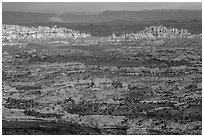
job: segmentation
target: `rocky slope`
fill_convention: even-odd
[[[101,44],[100,46],[92,45],[85,46],[73,45],[67,46],[67,43],[51,43],[45,42],[22,47],[21,45],[11,46],[7,45],[3,46],[2,63],[2,90],[3,134],[109,134],[140,134],[144,135],[161,134],[181,134],[185,135],[190,134],[201,134],[202,128],[202,51],[201,37],[198,35],[194,36],[189,34],[186,30],[168,29],[160,26],[146,28],[142,33],[149,34],[157,38],[153,40],[144,38],[140,41],[134,39],[132,44],[126,40],[121,44],[116,43],[108,46]],[[168,32],[170,36],[177,36],[174,38],[162,39],[158,36],[165,37]]]

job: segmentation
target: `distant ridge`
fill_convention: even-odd
[[[165,20],[170,20],[174,19],[183,20],[188,20],[194,18],[202,19],[202,11],[200,10],[144,10],[142,11],[105,11],[98,15],[103,16],[109,17],[111,16],[116,20],[124,18],[123,19],[123,20],[140,21],[148,21]]]
[[[46,23],[48,22],[50,18],[54,17],[57,15],[54,13],[45,13],[29,12],[21,12],[17,11],[19,12],[7,11],[2,11],[2,23],[5,24],[22,24],[39,23]]]
[[[201,20],[202,18],[202,10],[181,10],[175,9],[177,10],[156,10],[128,11],[105,11],[101,13],[97,14],[93,14],[65,13],[61,14],[49,13],[41,13],[23,12],[3,11],[2,14],[2,23],[5,24],[17,24],[21,25],[21,24],[42,23],[46,23],[50,22],[51,19],[55,17],[56,18],[60,21],[61,20],[66,23],[91,23],[110,22],[115,20],[126,21],[139,22],[148,21],[169,20],[182,20],[180,21],[187,20],[197,19]]]

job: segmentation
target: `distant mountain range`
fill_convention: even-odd
[[[145,11],[105,11],[101,13],[97,14],[77,13],[65,13],[61,14],[49,13],[39,13],[23,12],[3,11],[2,12],[2,23],[5,24],[22,24],[43,23],[55,22],[66,23],[93,23],[110,22],[114,23],[119,21],[123,22],[142,22],[166,20],[174,20],[181,21],[197,19],[198,20],[202,20],[202,10],[147,10]]]

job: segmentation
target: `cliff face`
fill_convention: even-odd
[[[146,40],[160,40],[168,38],[168,39],[181,38],[187,38],[191,36],[191,33],[188,32],[188,30],[184,29],[169,28],[162,26],[151,26],[144,29],[145,30],[135,33],[128,33],[121,35],[117,36],[113,33],[111,36],[107,37],[102,37],[100,40],[101,43],[110,42],[128,41]],[[152,43],[160,45],[159,43],[163,42],[161,41],[155,41]]]
[[[160,38],[164,37],[168,37],[179,36],[177,37],[182,36],[180,37],[184,36],[188,36],[192,34],[187,31],[189,30],[183,29],[170,28],[168,29],[167,27],[161,26],[151,26],[147,28],[144,29],[146,30],[142,31],[147,34],[149,34],[149,33],[156,37]]]
[[[36,27],[30,27],[14,25],[3,25],[2,35],[3,37],[3,41],[4,39],[11,40],[29,39],[40,39],[63,38],[67,38],[72,37],[70,38],[87,37],[91,35],[89,34],[81,33],[78,31],[73,30],[65,28],[57,28],[57,26],[51,27],[40,27],[42,26]]]
[[[25,43],[26,40],[40,40],[53,41],[53,39],[58,40],[56,39],[61,39],[62,43],[67,43],[69,46],[71,42],[73,46],[74,45],[97,45],[97,44],[101,45],[105,45],[109,43],[111,43],[115,45],[120,45],[122,40],[123,41],[135,41],[144,39],[145,40],[152,40],[170,38],[168,39],[175,38],[186,38],[191,36],[191,33],[188,32],[188,30],[184,29],[169,28],[162,26],[151,26],[146,28],[142,31],[135,33],[128,33],[118,36],[117,37],[114,33],[110,36],[106,37],[92,37],[90,36],[92,35],[69,29],[63,27],[63,28],[55,26],[53,27],[29,27],[14,25],[3,25],[2,36],[3,41],[3,45],[7,44],[11,44],[16,42],[22,43],[20,44]],[[158,43],[159,45],[158,41],[153,43]]]

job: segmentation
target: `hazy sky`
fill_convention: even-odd
[[[9,11],[32,11],[39,12],[37,11],[46,12],[54,12],[58,13],[69,12],[99,12],[107,10],[133,10],[131,11],[140,10],[144,10],[163,9],[186,9],[193,10],[202,9],[202,3],[200,2],[150,2],[122,2],[118,3],[108,2],[3,2],[3,5],[2,10]]]

